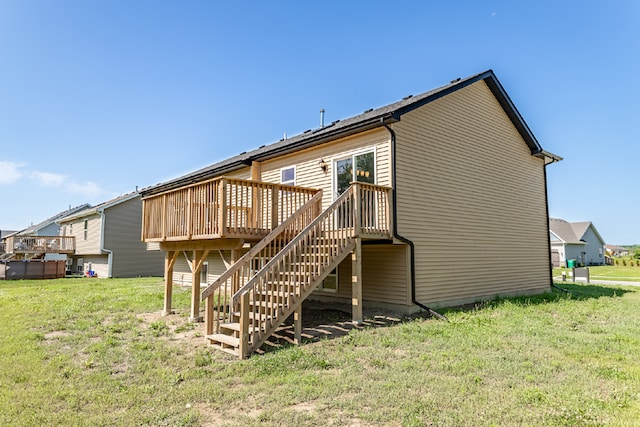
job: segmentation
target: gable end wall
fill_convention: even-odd
[[[140,232],[142,225],[142,203],[139,196],[106,209],[105,213],[104,248],[113,252],[112,259],[112,277],[160,276],[164,275],[164,252],[158,251],[148,251],[145,243],[141,241]]]
[[[550,261],[545,193],[544,161],[532,156],[529,149],[484,82],[480,81],[404,115],[401,121],[392,125],[396,135],[398,233],[414,242],[416,250],[416,299],[422,303],[437,306],[469,302],[499,294],[532,293],[548,290]]]

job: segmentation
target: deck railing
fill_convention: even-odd
[[[35,253],[39,254],[46,253],[62,253],[71,254],[75,252],[75,236],[11,236],[6,239],[5,249],[7,253],[23,254],[30,253]]]
[[[295,212],[316,194],[319,190],[262,182],[222,177],[143,198],[143,215],[142,240],[147,242],[156,241],[179,241],[218,238],[230,238],[261,239]]]
[[[322,195],[320,191],[297,212],[281,224],[267,236],[259,242],[202,292],[202,300],[207,302],[206,311],[206,334],[220,333],[220,322],[229,322],[233,315],[229,310],[231,297],[252,278],[273,257],[287,245],[289,241],[309,225],[321,213]]]
[[[305,218],[306,227],[294,236],[283,247],[281,242],[276,240],[275,229],[273,239],[265,239],[264,246],[258,245],[247,253],[202,293],[202,299],[206,301],[206,335],[219,333],[222,324],[231,324],[238,321],[239,342],[238,355],[243,358],[259,347],[271,334],[313,290],[344,258],[353,249],[356,237],[375,239],[391,239],[392,231],[390,225],[390,188],[364,183],[355,182],[322,213],[309,215],[313,206],[296,214],[293,218]],[[272,240],[281,244],[271,245]]]

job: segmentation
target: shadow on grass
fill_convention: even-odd
[[[589,284],[567,283],[554,283],[558,287],[564,289],[569,292],[572,298],[578,300],[582,300],[605,297],[614,297],[621,296],[627,293],[633,293],[637,291],[627,287],[621,288],[622,285],[607,285]]]
[[[395,314],[388,312],[369,310],[365,315],[365,319],[361,327],[353,324],[349,307],[335,308],[329,307],[310,301],[305,301],[303,305],[302,324],[302,344],[306,344],[324,339],[334,339],[347,335],[352,330],[357,329],[387,327],[420,318],[434,318],[426,311],[410,315]],[[444,316],[461,311],[473,311],[498,306],[506,302],[517,305],[526,306],[548,304],[560,301],[571,300],[582,301],[591,299],[620,297],[627,293],[638,292],[634,289],[592,284],[560,283],[549,292],[537,295],[513,297],[498,297],[494,299],[453,307],[439,309],[438,312]],[[294,328],[292,318],[288,318],[260,349],[258,353],[263,354],[294,346]]]
[[[579,301],[583,301],[591,299],[620,297],[627,293],[631,293],[638,292],[634,289],[593,284],[565,283],[554,283],[554,287],[548,292],[537,295],[510,297],[498,297],[491,300],[481,301],[456,307],[445,308],[440,312],[445,316],[450,313],[465,311],[480,310],[484,308],[495,307],[506,302],[516,305],[523,306],[527,306],[547,304],[569,299]]]
[[[367,328],[389,327],[406,321],[407,317],[386,311],[367,310],[362,325],[355,325],[352,320],[352,315],[348,307],[335,308],[313,301],[303,301],[301,340],[303,345],[325,339],[334,339],[347,335],[353,330],[361,330]],[[257,353],[262,354],[288,347],[294,346],[294,326],[291,316],[276,331],[260,349]]]

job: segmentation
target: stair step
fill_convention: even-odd
[[[214,334],[210,335],[207,335],[206,338],[211,341],[215,342],[234,348],[238,348],[240,344],[240,339],[236,337],[230,335],[222,334]]]
[[[249,318],[252,320],[258,319],[261,321],[269,320],[270,318],[271,317],[264,314],[259,314],[255,313],[251,310],[249,313]],[[240,318],[240,312],[233,312],[232,315],[237,318]]]
[[[240,323],[236,322],[232,323],[228,323],[223,325],[220,325],[221,329],[224,328],[230,331],[236,332],[240,333]],[[259,331],[259,327],[254,327],[253,330],[255,331]],[[251,330],[248,331],[251,333]]]
[[[254,306],[258,306],[268,308],[275,304],[271,303],[273,302],[265,301],[252,301],[251,300],[250,305]],[[285,306],[282,304],[277,304],[276,302],[275,307],[276,305],[277,309],[281,309]]]
[[[263,291],[257,292],[258,295],[266,297],[274,297],[278,298],[291,297],[295,296],[295,293],[282,291],[283,290],[265,290]],[[276,282],[270,282],[270,285],[277,284]]]

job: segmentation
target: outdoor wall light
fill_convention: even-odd
[[[318,163],[322,171],[326,174],[328,170],[328,164],[323,160],[325,159],[320,159],[319,163]]]

